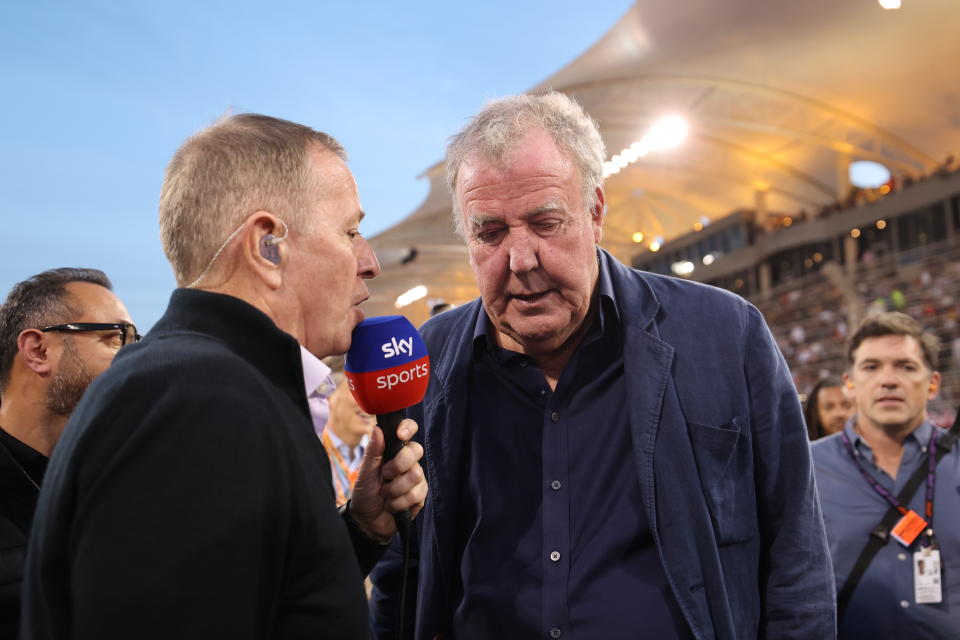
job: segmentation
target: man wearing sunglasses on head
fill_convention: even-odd
[[[109,366],[114,356],[124,344],[138,340],[139,336],[124,305],[111,291],[111,283],[104,273],[95,269],[60,268],[42,272],[15,285],[0,310],[0,638],[17,638],[23,568],[30,525],[48,459],[69,417],[90,383]]]

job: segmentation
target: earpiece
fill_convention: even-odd
[[[271,234],[267,234],[259,241],[259,250],[262,257],[275,265],[279,265],[281,261],[279,249],[276,245],[287,238],[289,228],[283,220],[277,219],[278,222],[283,225],[283,235],[278,238]],[[246,224],[242,224],[232,231],[216,251],[204,269],[196,279],[186,286],[188,288],[194,288],[204,279],[222,253],[230,243],[244,228]]]
[[[278,244],[281,239],[277,239],[273,234],[266,234],[261,240],[259,246],[261,256],[270,262],[275,265],[280,265],[281,259]]]

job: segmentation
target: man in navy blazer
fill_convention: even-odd
[[[522,95],[489,103],[448,146],[447,163],[455,227],[467,244],[482,298],[433,318],[421,329],[434,365],[427,395],[410,413],[422,426],[431,497],[417,527],[416,597],[405,617],[416,624],[403,637],[463,639],[531,637],[562,638],[772,638],[823,639],[835,637],[834,585],[800,405],[788,369],[758,311],[744,300],[720,289],[628,269],[599,247],[606,198],[602,189],[604,148],[596,125],[570,97],[550,92],[541,96]],[[394,555],[373,572],[372,626],[378,638],[392,637],[398,617],[399,562]]]

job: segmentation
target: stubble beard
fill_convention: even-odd
[[[68,339],[64,341],[65,347],[58,370],[51,381],[46,393],[45,404],[48,411],[57,416],[69,416],[74,410],[94,377],[80,357],[73,345],[72,340]]]

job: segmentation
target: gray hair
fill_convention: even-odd
[[[163,247],[180,286],[193,281],[211,260],[218,246],[251,214],[258,210],[270,211],[298,231],[304,226],[307,197],[322,190],[307,162],[311,149],[327,150],[346,160],[345,150],[333,137],[299,124],[259,114],[246,113],[226,117],[188,139],[178,150],[168,165],[161,191],[159,211],[160,231]]]
[[[578,167],[581,177],[584,204],[592,202],[596,188],[601,187],[603,180],[603,162],[606,155],[605,147],[597,124],[573,98],[559,92],[551,91],[541,95],[522,94],[494,100],[486,104],[464,129],[452,137],[447,148],[446,159],[447,182],[454,200],[452,210],[454,229],[459,237],[464,238],[465,234],[455,194],[456,182],[460,168],[467,155],[476,151],[492,161],[499,162],[528,131],[539,128],[549,133],[559,148],[570,154]]]

